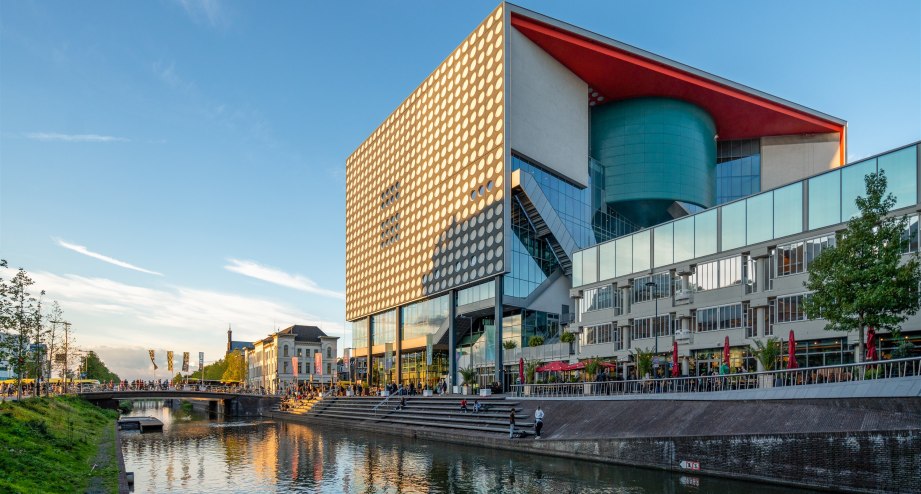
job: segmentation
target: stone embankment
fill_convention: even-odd
[[[508,426],[485,425],[480,429],[466,425],[471,416],[457,409],[460,398],[409,398],[405,410],[393,410],[389,402],[374,414],[363,411],[381,399],[357,405],[354,398],[341,398],[314,406],[302,413],[267,412],[266,416],[318,425],[347,427],[434,440],[667,470],[692,475],[712,475],[763,482],[856,492],[921,492],[921,396],[897,398],[844,398],[830,399],[709,401],[645,399],[625,400],[582,399],[560,400],[519,400],[511,397],[519,425],[526,422],[529,431],[537,405],[545,411],[544,436],[538,440],[531,435],[518,439],[508,439]],[[425,421],[401,419],[401,413],[411,413],[415,410],[453,410],[447,414],[428,413]]]

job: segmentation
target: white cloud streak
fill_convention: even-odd
[[[181,351],[192,351],[197,367],[197,351],[205,351],[206,363],[223,357],[226,343],[227,324],[232,323],[234,341],[254,341],[274,331],[294,324],[318,325],[329,336],[340,336],[339,348],[351,346],[350,336],[341,322],[328,321],[318,316],[278,302],[235,294],[177,286],[150,288],[118,282],[110,279],[44,272],[29,272],[36,286],[46,291],[46,299],[59,301],[81,348],[96,350],[110,368],[124,378],[152,379],[151,368],[146,349],[157,349],[158,365],[165,368],[165,349],[174,350],[181,359]],[[13,268],[0,268],[0,276],[7,278],[15,275]],[[159,377],[165,377],[165,372],[159,371]]]
[[[224,266],[226,270],[281,286],[309,293],[342,300],[346,299],[344,293],[320,287],[316,282],[300,275],[290,274],[275,268],[259,264],[253,261],[233,259],[227,259],[231,264]]]
[[[74,142],[90,142],[97,143],[120,142],[128,142],[128,139],[119,137],[105,135],[91,134],[69,134],[45,132],[34,132],[30,133],[25,133],[24,136],[29,139],[41,141]]]
[[[142,268],[126,262],[105,255],[90,251],[84,246],[69,243],[60,239],[54,239],[54,241],[60,246],[64,248],[104,262],[128,269],[152,275],[162,276],[162,273]]]

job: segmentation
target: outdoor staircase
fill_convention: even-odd
[[[406,396],[406,407],[399,410],[400,396],[392,396],[389,401],[382,397],[331,397],[320,400],[304,412],[291,411],[281,413],[291,413],[318,420],[330,420],[342,422],[370,424],[399,427],[449,429],[501,434],[507,434],[509,430],[508,425],[510,410],[516,410],[516,429],[533,430],[533,410],[523,408],[521,402],[508,400],[501,397],[480,397],[453,395],[449,397],[434,397]],[[487,408],[479,413],[473,413],[473,404],[475,398]],[[468,409],[466,413],[460,410],[460,401],[467,397]]]

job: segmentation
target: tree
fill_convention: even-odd
[[[63,319],[63,312],[57,301],[53,301],[49,312],[45,318],[49,323],[46,336],[47,346],[47,361],[45,374],[49,377],[53,377],[53,366],[58,348],[57,343],[60,336],[57,326]]]
[[[86,379],[96,379],[102,382],[113,381],[117,382],[121,380],[118,375],[109,370],[94,351],[89,351],[86,356],[82,357],[80,365],[86,372]]]
[[[242,382],[246,380],[246,369],[244,356],[239,349],[238,349],[226,355],[225,360],[227,363],[226,368],[222,376],[221,380],[225,382]]]
[[[17,397],[21,399],[22,387],[22,379],[30,359],[30,347],[31,339],[37,331],[36,324],[40,324],[41,318],[35,314],[40,313],[40,304],[28,290],[35,283],[27,274],[24,269],[20,268],[17,273],[9,282],[4,282],[0,277],[0,330],[5,334],[0,343],[0,360],[7,361],[17,377]],[[6,261],[0,261],[0,267],[7,267]]]
[[[781,341],[777,338],[771,337],[763,341],[759,340],[754,340],[754,346],[752,349],[752,353],[761,364],[764,371],[772,371],[780,357],[782,350]]]
[[[805,299],[804,308],[808,318],[824,318],[827,322],[825,330],[858,332],[858,353],[856,361],[862,361],[864,353],[864,336],[867,326],[880,330],[897,330],[900,323],[919,310],[918,286],[921,281],[921,267],[916,253],[903,263],[902,258],[903,233],[907,226],[907,218],[886,217],[895,203],[895,197],[886,193],[887,183],[884,171],[865,176],[866,197],[859,197],[855,200],[861,215],[850,220],[846,228],[836,234],[836,245],[824,251],[808,265],[809,277],[804,286],[813,293]]]

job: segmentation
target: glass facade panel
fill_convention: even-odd
[[[651,241],[650,229],[632,234],[633,240],[633,271],[636,272],[650,269],[650,239]]]
[[[630,274],[633,272],[633,236],[625,236],[616,240],[616,276],[622,276]]]
[[[460,290],[457,293],[457,305],[460,306],[484,300],[493,299],[495,298],[495,281],[491,280],[484,283]]]
[[[615,242],[607,242],[598,246],[599,252],[599,280],[604,280],[612,278],[616,276],[615,265],[616,267],[616,255]]]
[[[842,192],[841,199],[842,217],[843,221],[848,221],[860,214],[855,202],[856,198],[862,196],[866,196],[865,176],[875,172],[877,164],[875,158],[848,166],[842,169],[841,186]]]
[[[895,195],[896,201],[893,209],[914,205],[917,201],[917,146],[913,146],[884,155],[878,157],[878,166],[880,170],[885,172],[887,179],[887,191]]]
[[[803,203],[802,182],[797,182],[774,191],[774,199],[773,203],[774,213],[773,217],[774,229],[774,238],[778,238],[802,232],[803,230]]]
[[[584,327],[580,336],[580,345],[590,345],[610,343],[614,343],[614,350],[621,350],[620,339],[620,331],[612,324],[609,323],[600,325]]]
[[[717,209],[712,210],[695,215],[694,257],[700,257],[716,253],[717,249]]]
[[[804,298],[808,297],[809,293],[800,294],[781,297],[777,297],[772,305],[774,309],[773,313],[774,317],[774,323],[784,323],[808,320],[803,307],[803,302]]]
[[[597,274],[597,247],[593,247],[593,248],[583,251],[583,284],[589,284],[598,281]]]
[[[908,216],[908,222],[902,236],[902,252],[906,254],[919,252],[919,220],[917,215],[911,214],[913,215]]]
[[[614,308],[617,302],[613,285],[607,285],[599,288],[586,290],[583,295],[581,309],[582,313],[599,310]]]
[[[808,226],[810,230],[836,224],[841,222],[840,169],[809,179],[809,198],[808,215],[809,221]]]
[[[402,339],[407,339],[436,333],[448,319],[450,298],[447,294],[437,298],[418,302],[401,308],[402,334]]]
[[[580,286],[584,284],[582,277],[582,257],[583,251],[578,251],[573,254],[572,264],[573,263],[572,270],[573,268],[572,276],[573,282],[573,286]]]
[[[720,208],[722,216],[721,221],[721,250],[724,251],[740,247],[746,245],[746,201],[739,201]]]
[[[698,264],[689,278],[689,288],[693,291],[706,291],[741,284],[743,271],[742,266],[742,255],[731,257]]]
[[[367,348],[369,340],[369,318],[365,318],[352,322],[352,343],[355,348]]]
[[[540,238],[518,201],[512,201],[511,205],[512,235],[507,245],[510,250],[510,268],[505,277],[504,290],[506,295],[522,298],[526,298],[560,266],[547,238]],[[471,258],[468,262],[475,263],[482,263],[485,259]]]
[[[694,232],[695,216],[685,218],[681,219],[674,222],[673,236],[674,256],[674,262],[680,262],[694,258]]]
[[[633,303],[637,303],[667,298],[671,297],[671,278],[669,272],[662,272],[648,276],[638,277],[633,280],[632,291],[632,299]]]
[[[747,231],[747,244],[753,244],[769,240],[773,238],[773,192],[769,191],[746,199]]]
[[[754,139],[750,140],[722,141],[717,142],[716,191],[716,198],[717,204],[726,203],[760,192],[760,139]]]
[[[396,310],[391,310],[375,315],[371,316],[371,333],[373,341],[373,345],[378,345],[395,342],[396,338]]]
[[[674,228],[673,223],[667,223],[654,229],[653,241],[654,243],[654,265],[656,268],[674,263],[674,252],[673,248],[674,242],[674,238],[673,234]]]

